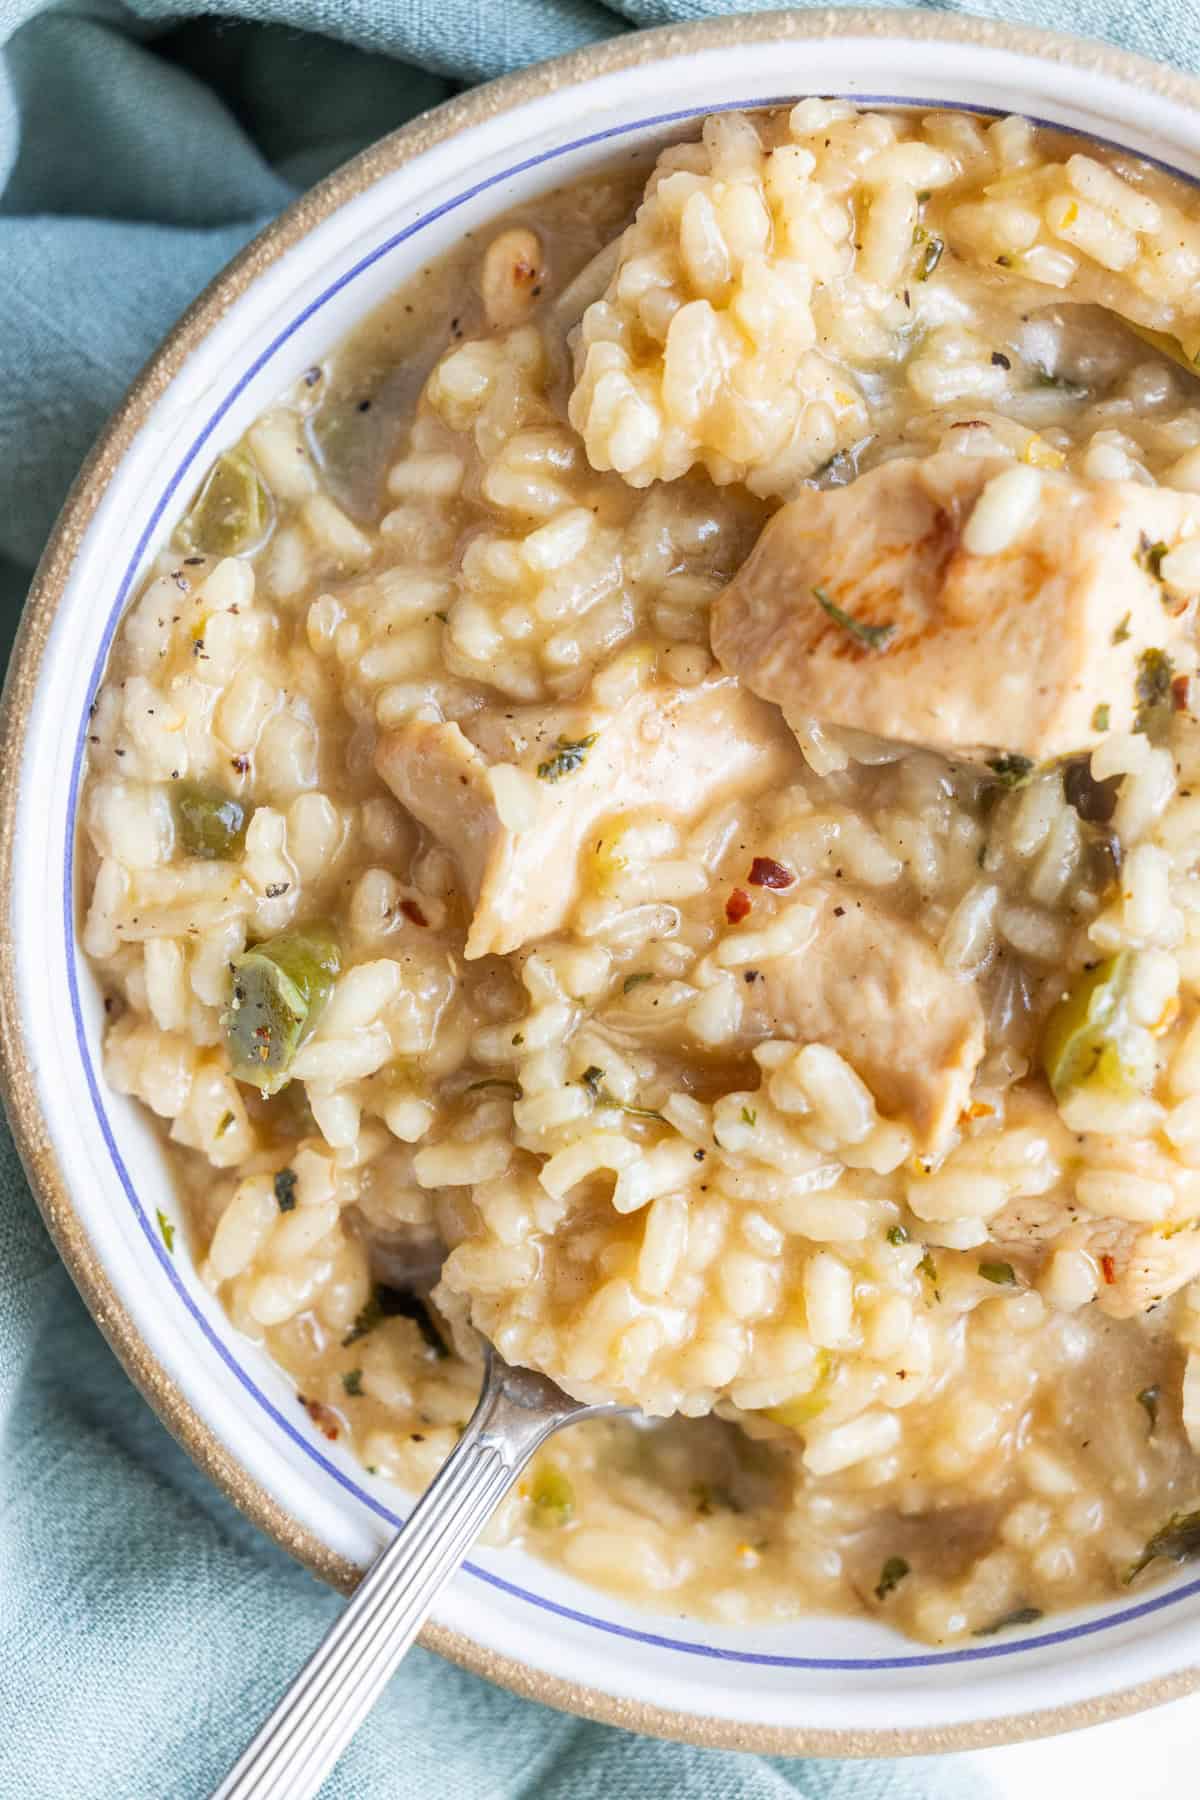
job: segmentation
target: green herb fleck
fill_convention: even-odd
[[[1084,397],[1087,392],[1086,387],[1053,372],[1043,366],[1034,366],[1034,385],[1041,388],[1058,389],[1065,397],[1076,399]]]
[[[895,634],[896,626],[890,623],[877,625],[865,624],[844,611],[832,601],[822,587],[814,585],[812,592],[818,603],[830,618],[857,640],[873,650],[883,650]]]
[[[665,1122],[660,1111],[620,1101],[603,1086],[604,1070],[595,1065],[590,1065],[578,1079],[598,1106],[614,1107],[630,1117]]]
[[[756,1125],[757,1119],[757,1111],[744,1106],[741,1108],[741,1119],[743,1123],[752,1128]]]
[[[1026,756],[1013,752],[1006,752],[988,760],[987,766],[997,781],[1005,787],[1014,789],[1026,785],[1031,778],[1035,768],[1033,760]]]
[[[1141,1555],[1122,1578],[1127,1585],[1146,1567],[1157,1558],[1165,1558],[1178,1563],[1200,1557],[1200,1510],[1187,1514],[1176,1514],[1156,1533],[1149,1539]]]
[[[930,1251],[927,1248],[916,1268],[931,1285],[935,1300],[940,1303],[941,1299],[940,1290],[938,1286],[938,1274],[935,1261]]]
[[[448,612],[438,610],[434,615],[439,621],[444,623],[448,622]]]
[[[1151,1385],[1139,1391],[1136,1397],[1138,1403],[1146,1413],[1149,1421],[1149,1430],[1152,1435],[1156,1427],[1160,1395],[1160,1389],[1158,1385]]]
[[[235,1122],[235,1113],[230,1109],[223,1114],[216,1128],[215,1135],[218,1139],[224,1136],[225,1134]]]
[[[939,265],[945,249],[944,240],[932,235],[928,240],[918,266],[917,277],[919,281],[926,281]]]
[[[277,1172],[274,1178],[274,1193],[280,1212],[289,1212],[297,1207],[296,1197],[297,1175],[292,1168],[283,1168]]]
[[[1172,659],[1162,648],[1150,647],[1143,651],[1138,658],[1135,692],[1138,703],[1134,724],[1134,730],[1153,737],[1160,734],[1168,719],[1171,707],[1171,685],[1174,669]]]
[[[972,1635],[978,1638],[992,1636],[1006,1629],[1035,1623],[1043,1617],[1042,1609],[1030,1606],[1022,1607],[1002,1616],[990,1624],[977,1630]]]
[[[511,1042],[514,1047],[518,1047],[523,1045],[525,1041],[523,1032],[518,1032],[512,1037]]]
[[[1092,728],[1099,732],[1105,732],[1109,729],[1110,719],[1110,708],[1108,704],[1099,704],[1093,711],[1091,722]]]
[[[552,783],[581,768],[587,753],[597,740],[598,733],[592,733],[578,740],[571,740],[559,737],[555,755],[537,766],[537,777]]]
[[[512,1079],[497,1077],[487,1077],[470,1084],[463,1092],[469,1093],[487,1090],[498,1090],[506,1092],[516,1099],[522,1098],[523,1091],[519,1083]]]
[[[439,1359],[449,1358],[450,1353],[425,1301],[410,1290],[398,1289],[379,1283],[370,1299],[358,1314],[351,1332],[342,1339],[342,1347],[348,1347],[373,1330],[388,1317],[406,1317],[416,1324],[429,1350]]]
[[[1131,634],[1130,629],[1131,613],[1127,612],[1114,630],[1112,637],[1113,646],[1118,645],[1128,640]]]
[[[1006,268],[1011,268],[1013,265],[1013,259],[1010,255],[1004,254],[1000,254],[995,259],[996,265]]]
[[[883,1563],[879,1580],[874,1590],[875,1596],[881,1602],[889,1595],[910,1572],[910,1564],[901,1556],[891,1556]]]
[[[652,974],[648,972],[638,972],[629,975],[623,980],[622,989],[623,994],[627,995],[639,986],[652,980]]]
[[[923,204],[930,199],[932,190],[929,189],[917,190],[916,199],[919,204]]]
[[[1018,1280],[1011,1263],[1000,1261],[981,1261],[978,1265],[978,1273],[984,1279],[999,1286],[1015,1286]]]
[[[909,1234],[906,1228],[901,1224],[897,1224],[889,1229],[887,1233],[887,1241],[894,1246],[901,1246],[909,1241]]]
[[[363,1394],[362,1383],[362,1369],[355,1369],[342,1374],[342,1385],[346,1394],[353,1397],[359,1397]]]
[[[174,1255],[175,1225],[165,1214],[161,1209],[157,1209],[157,1222],[164,1244],[169,1254]]]
[[[1139,534],[1138,546],[1134,552],[1134,559],[1138,566],[1157,581],[1162,582],[1161,565],[1168,552],[1168,545],[1163,541],[1152,541],[1144,531]]]

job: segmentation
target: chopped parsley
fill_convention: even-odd
[[[894,1246],[901,1246],[909,1241],[909,1234],[906,1228],[900,1223],[890,1228],[887,1233],[887,1241]]]
[[[1127,1585],[1146,1567],[1157,1558],[1164,1558],[1179,1563],[1200,1557],[1200,1510],[1188,1514],[1176,1514],[1157,1532],[1148,1541],[1141,1555],[1128,1570],[1123,1579]]]
[[[1168,545],[1163,541],[1152,541],[1144,531],[1139,534],[1138,546],[1134,552],[1134,559],[1138,566],[1157,581],[1162,582],[1161,565],[1168,552]]]
[[[1053,372],[1044,366],[1036,365],[1033,370],[1035,387],[1056,389],[1062,392],[1066,397],[1076,399],[1084,397],[1087,392],[1086,387]]]
[[[1041,1608],[1026,1606],[1014,1610],[1002,1616],[988,1625],[980,1628],[972,1634],[976,1637],[987,1637],[1009,1628],[1036,1623],[1044,1616]]]
[[[997,781],[1003,786],[1014,789],[1026,785],[1034,772],[1035,764],[1031,758],[1015,752],[1006,752],[988,760],[987,766]]]
[[[917,1267],[921,1274],[930,1284],[936,1301],[940,1302],[941,1298],[940,1291],[938,1287],[938,1274],[936,1264],[930,1251],[926,1249]]]
[[[1151,1385],[1139,1391],[1136,1397],[1138,1403],[1146,1413],[1149,1423],[1149,1431],[1153,1435],[1157,1422],[1160,1392],[1158,1385]]]
[[[1110,707],[1107,703],[1097,705],[1092,714],[1091,724],[1093,729],[1103,733],[1109,729],[1110,719]]]
[[[1143,651],[1138,658],[1135,694],[1138,704],[1134,725],[1135,731],[1154,737],[1165,721],[1164,715],[1171,710],[1174,666],[1169,655],[1162,648],[1150,647]]]
[[[228,1110],[222,1116],[216,1128],[215,1135],[219,1140],[235,1122],[235,1115],[232,1110]]]
[[[373,1330],[388,1317],[406,1317],[416,1324],[427,1347],[439,1359],[449,1358],[450,1353],[425,1300],[412,1291],[379,1284],[365,1306],[361,1309],[349,1334],[342,1339],[342,1347],[348,1347]]]
[[[741,1121],[750,1127],[755,1127],[757,1120],[757,1111],[744,1106],[741,1108]]]
[[[297,1175],[292,1168],[283,1168],[276,1173],[273,1184],[275,1196],[280,1212],[286,1213],[296,1208],[296,1197]]]
[[[1126,642],[1131,635],[1130,630],[1131,613],[1127,612],[1114,630],[1112,637],[1113,646]]]
[[[597,740],[598,733],[593,733],[574,741],[559,736],[555,754],[537,766],[537,778],[551,782],[556,782],[565,776],[578,770],[584,763],[587,753]]]
[[[984,1279],[999,1286],[1015,1286],[1018,1280],[1011,1263],[1000,1261],[981,1261],[978,1265],[978,1273]]]
[[[895,634],[896,626],[891,623],[874,625],[865,623],[855,618],[834,603],[821,586],[813,586],[812,592],[818,603],[830,618],[859,642],[874,650],[883,650]]]
[[[157,1209],[157,1223],[165,1246],[169,1254],[173,1255],[174,1251],[175,1225],[165,1214],[161,1209]]]
[[[597,1106],[606,1106],[616,1108],[630,1117],[656,1121],[665,1123],[662,1113],[656,1110],[620,1101],[604,1087],[604,1069],[592,1064],[578,1078]]]
[[[652,975],[648,972],[637,972],[629,975],[624,979],[622,986],[622,994],[627,995],[638,987],[652,980]]]
[[[359,1397],[363,1394],[362,1383],[362,1369],[355,1369],[342,1374],[342,1385],[346,1394],[352,1397]]]
[[[890,1556],[882,1565],[879,1580],[874,1590],[875,1597],[882,1602],[910,1572],[910,1564],[901,1556]]]

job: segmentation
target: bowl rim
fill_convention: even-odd
[[[1002,50],[1062,63],[1200,110],[1200,80],[1091,39],[981,18],[888,8],[761,12],[632,31],[469,89],[383,137],[294,201],[223,268],[185,311],[143,368],[87,456],[56,521],[27,597],[0,702],[0,767],[11,775],[0,787],[0,903],[6,923],[13,917],[15,832],[20,790],[17,771],[52,626],[73,564],[103,494],[150,410],[212,328],[262,273],[347,202],[423,152],[487,120],[539,98],[642,64],[740,44],[845,37],[896,38]],[[14,932],[0,930],[0,1089],[16,1145],[46,1226],[90,1312],[130,1378],[193,1461],[251,1521],[319,1578],[348,1594],[364,1573],[296,1519],[256,1481],[193,1407],[149,1347],[106,1271],[72,1202],[39,1101],[27,1053],[16,981]],[[1200,1667],[1182,1670],[1088,1700],[942,1727],[830,1730],[757,1724],[691,1713],[626,1699],[545,1672],[479,1644],[468,1635],[430,1622],[419,1638],[425,1646],[516,1694],[589,1719],[705,1747],[794,1755],[891,1756],[963,1750],[1016,1742],[1105,1722],[1200,1689]]]

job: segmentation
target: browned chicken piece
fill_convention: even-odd
[[[408,811],[455,855],[474,911],[465,948],[468,958],[507,953],[561,929],[578,897],[580,853],[599,819],[643,807],[684,824],[726,797],[744,797],[796,775],[799,765],[795,742],[776,712],[723,676],[692,689],[656,684],[643,688],[614,713],[592,707],[514,708],[506,717],[456,724],[414,721],[380,739],[375,761],[381,776]]]
[[[798,903],[819,908],[814,936],[804,947],[763,963],[744,994],[743,1027],[756,1035],[825,1043],[838,1051],[868,1085],[882,1113],[912,1126],[919,1150],[934,1151],[944,1147],[965,1108],[984,1047],[984,1017],[974,984],[949,972],[920,928],[897,918],[860,893],[818,882],[798,891]]]
[[[1200,1276],[1200,1230],[1190,1226],[1157,1226],[1095,1216],[1071,1200],[1052,1196],[1015,1199],[988,1223],[991,1241],[1016,1254],[1032,1254],[1038,1267],[1058,1250],[1080,1250],[1090,1257],[1098,1270],[1096,1305],[1115,1319],[1137,1316]]]
[[[1171,672],[1146,651],[1171,651],[1184,638],[1183,600],[1165,589],[1156,572],[1164,551],[1200,529],[1200,496],[1124,482],[1090,483],[996,459],[944,454],[888,461],[842,489],[804,491],[772,516],[742,569],[718,598],[712,612],[712,645],[723,666],[795,719],[803,716],[955,755],[997,748],[1039,761],[1095,747],[1106,732],[1131,730],[1148,678]],[[1021,523],[1001,548],[1005,527],[972,511],[1002,497]],[[985,491],[994,479],[1007,481],[1009,489]]]

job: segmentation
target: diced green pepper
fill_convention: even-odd
[[[295,1054],[315,1026],[341,966],[338,942],[331,926],[318,922],[280,935],[253,946],[234,959],[231,1000],[223,1022],[234,1076],[270,1096],[287,1083]]]
[[[1155,1559],[1162,1558],[1178,1563],[1194,1560],[1200,1556],[1200,1510],[1187,1514],[1176,1514],[1150,1538],[1141,1554],[1125,1573],[1123,1580],[1127,1585]]]
[[[826,1408],[829,1402],[828,1386],[832,1367],[832,1357],[823,1349],[817,1351],[817,1370],[813,1384],[806,1392],[778,1405],[764,1409],[765,1416],[793,1431],[802,1433],[805,1427]]]
[[[170,785],[177,845],[187,856],[207,860],[232,860],[243,852],[249,817],[248,810],[243,803],[218,789],[198,782],[181,780]]]
[[[1092,1087],[1118,1095],[1131,1095],[1141,1090],[1137,1072],[1125,1053],[1125,1040],[1131,1024],[1126,1003],[1132,967],[1131,953],[1122,952],[1083,972],[1049,1014],[1043,1032],[1041,1051],[1043,1067],[1055,1095],[1061,1101],[1081,1087]]]
[[[534,1522],[540,1527],[561,1527],[569,1521],[574,1512],[575,1498],[572,1484],[560,1468],[553,1463],[547,1462],[540,1465],[532,1483],[530,1499],[534,1512]]]
[[[254,465],[244,453],[234,450],[221,456],[208,474],[175,536],[184,549],[218,557],[244,554],[258,547],[268,531],[272,510],[270,496]]]

